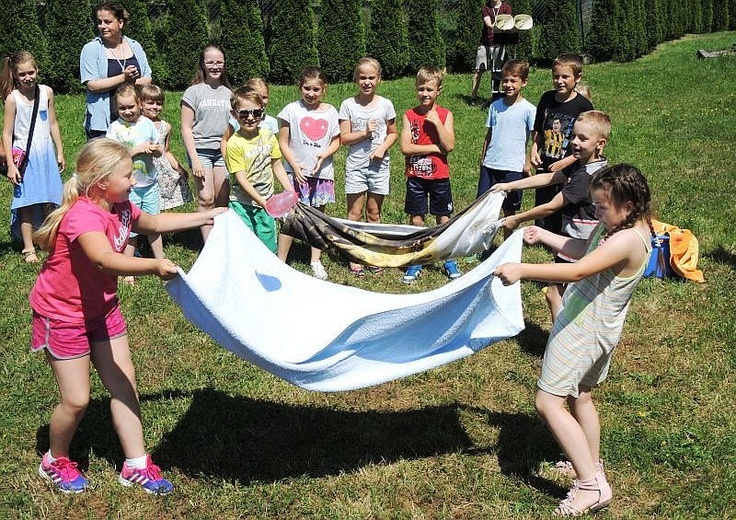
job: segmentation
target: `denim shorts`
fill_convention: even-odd
[[[196,148],[197,156],[205,169],[212,169],[215,167],[225,167],[225,162],[220,149],[208,149]],[[191,158],[189,158],[189,166],[192,167]]]
[[[42,316],[34,311],[32,321],[31,350],[35,352],[46,348],[55,359],[75,359],[89,354],[92,344],[105,342],[126,335],[128,330],[118,302],[104,315],[82,323],[71,323],[65,320],[59,320]]]

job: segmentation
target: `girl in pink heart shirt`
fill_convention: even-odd
[[[301,99],[287,105],[277,116],[280,126],[278,140],[285,162],[284,168],[290,176],[301,201],[323,211],[326,203],[335,203],[334,174],[332,156],[340,148],[338,111],[331,105],[322,101],[328,87],[325,74],[318,67],[307,67],[301,74],[299,84]],[[321,250],[312,247],[310,263],[314,276],[325,281],[328,277],[320,261]],[[278,257],[285,262],[293,240],[289,235],[280,234],[278,240]]]

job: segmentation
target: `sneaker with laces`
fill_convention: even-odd
[[[125,462],[119,477],[119,483],[127,488],[136,485],[140,485],[147,494],[164,495],[171,493],[174,488],[173,484],[162,476],[160,468],[152,462],[150,455],[148,455],[146,461],[146,467],[141,469],[128,467],[127,462]]]
[[[43,457],[38,470],[39,475],[43,478],[53,483],[60,492],[65,493],[79,493],[85,491],[89,486],[89,482],[77,468],[77,464],[66,457],[59,457],[53,462],[49,461],[48,451]]]
[[[417,280],[420,276],[422,271],[422,265],[410,265],[407,269],[401,281],[406,284],[410,284]]]
[[[320,280],[328,280],[328,275],[325,270],[323,265],[319,262],[314,262],[310,264],[314,277]]]
[[[447,260],[443,266],[443,271],[446,276],[451,280],[459,278],[462,274],[459,269],[455,260]]]

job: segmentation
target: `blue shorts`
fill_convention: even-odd
[[[481,165],[480,176],[478,184],[477,197],[479,197],[487,191],[494,185],[498,183],[504,183],[519,180],[524,178],[523,172],[518,172],[503,170],[492,169],[485,166]],[[522,190],[514,190],[508,193],[503,203],[502,208],[507,211],[520,211],[522,203]]]
[[[157,182],[153,184],[142,188],[134,187],[131,191],[129,198],[130,202],[136,205],[143,211],[151,215],[156,215],[160,213],[160,189]],[[137,236],[137,233],[131,232],[129,236],[133,237]]]
[[[197,156],[204,168],[210,170],[216,167],[225,167],[225,162],[220,149],[208,149],[196,148]],[[191,158],[188,158],[190,169],[192,168]]]
[[[452,214],[453,210],[453,203],[450,183],[450,179],[440,179],[432,180],[416,177],[408,177],[406,183],[405,212],[410,215],[416,215],[425,216],[428,212],[434,216],[448,216]],[[427,203],[429,198],[429,207]]]

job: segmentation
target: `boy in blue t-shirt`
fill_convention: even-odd
[[[522,90],[527,84],[529,64],[521,60],[510,60],[502,67],[502,86],[504,97],[496,100],[490,105],[486,124],[488,131],[483,146],[477,195],[479,197],[497,183],[506,183],[516,181],[528,175],[529,169],[526,152],[526,148],[533,128],[536,111],[535,106],[523,97]],[[502,205],[504,216],[514,215],[521,207],[522,191],[512,191],[507,196]],[[505,238],[511,233],[505,230]]]

